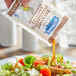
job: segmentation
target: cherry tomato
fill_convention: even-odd
[[[19,59],[18,62],[24,66],[25,64],[23,62],[23,58]]]
[[[44,68],[40,70],[40,72],[42,75],[43,76],[51,76],[51,72],[48,68]]]
[[[35,60],[34,63],[35,66],[40,65],[45,65],[45,61],[39,60]]]

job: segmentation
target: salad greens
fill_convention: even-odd
[[[11,64],[5,63],[7,64],[1,65],[2,70],[10,70],[12,66],[12,64]]]
[[[66,74],[64,75],[58,75],[61,76],[72,76],[70,74]]]
[[[44,68],[49,68],[45,65],[38,65],[37,64],[36,69],[39,71]]]
[[[56,54],[56,61],[58,62],[62,62],[63,60],[63,55],[61,54]]]
[[[22,57],[20,60],[20,58],[16,61],[15,65],[11,63],[7,63],[0,66],[0,76],[41,76],[39,75],[46,76],[52,76],[54,74],[56,76],[56,75],[59,76],[72,76],[72,74],[76,74],[76,67],[72,66],[76,64],[72,64],[69,60],[65,61],[63,55],[61,54],[56,54],[56,59],[55,60],[51,62],[51,60],[52,56],[50,55],[44,55],[40,57],[41,56],[35,56],[29,55],[25,56],[22,60]]]
[[[23,63],[24,61],[25,66],[29,68],[31,68],[33,63],[34,63],[34,61],[36,58],[32,56],[29,55],[25,57]]]
[[[1,70],[0,72],[0,76],[10,76],[11,74],[11,72],[7,70]]]
[[[76,75],[76,69],[73,69],[71,70],[73,74],[74,72]]]

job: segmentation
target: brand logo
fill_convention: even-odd
[[[45,33],[46,33],[50,34],[56,27],[59,21],[59,18],[55,16],[50,20],[50,21],[48,25],[46,26]]]

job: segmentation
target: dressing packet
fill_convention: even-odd
[[[51,38],[55,38],[57,34],[64,25],[68,20],[69,18],[66,16],[60,11],[54,7],[48,4],[48,2],[47,4],[45,0],[32,0],[29,2],[29,6],[25,8],[26,7],[23,7],[20,0],[14,0],[14,1],[9,9],[7,18],[9,16],[11,17],[9,18],[15,21],[21,26],[25,29],[32,33],[34,35],[38,37],[48,45],[50,45],[51,41]]]

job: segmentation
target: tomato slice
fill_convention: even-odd
[[[51,72],[48,68],[44,68],[40,70],[40,72],[42,75],[43,76],[51,76]]]
[[[18,60],[19,63],[24,66],[25,64],[23,62],[23,58],[22,58]]]
[[[45,61],[39,60],[35,60],[34,63],[35,66],[40,65],[45,65]]]

